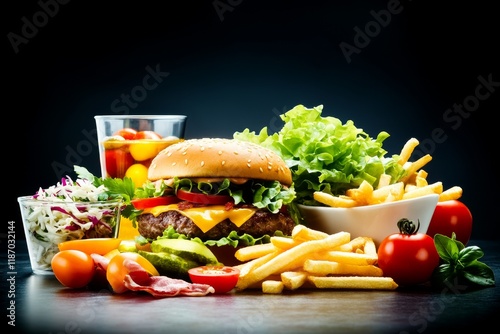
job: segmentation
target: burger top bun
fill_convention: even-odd
[[[175,177],[198,178],[244,178],[277,181],[288,187],[292,182],[291,172],[283,159],[273,151],[256,144],[235,139],[213,138],[203,138],[201,139],[191,139],[176,143],[162,150],[153,160],[149,168],[148,175],[149,180],[153,181]]]

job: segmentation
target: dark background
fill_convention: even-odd
[[[4,115],[10,116],[3,126],[15,135],[6,136],[7,156],[4,162],[9,207],[6,220],[21,221],[16,197],[56,184],[62,176],[73,173],[73,164],[86,167],[96,175],[100,174],[94,115],[119,114],[184,114],[188,116],[186,138],[205,137],[232,137],[233,133],[248,128],[257,132],[266,125],[272,133],[282,126],[278,116],[298,104],[310,107],[324,105],[323,116],[334,116],[345,122],[349,119],[374,137],[382,130],[392,134],[383,145],[390,154],[398,153],[409,138],[415,137],[427,146],[418,148],[434,158],[426,168],[430,182],[442,181],[446,189],[457,184],[464,189],[462,201],[468,205],[474,216],[473,239],[498,239],[499,221],[496,210],[499,182],[495,162],[495,118],[500,92],[500,72],[498,66],[498,17],[492,3],[408,1],[368,1],[188,1],[160,2],[107,3],[97,2],[43,0],[8,2],[2,12],[4,25]],[[120,101],[122,95],[140,92],[148,67],[164,72],[157,86],[128,105]],[[469,112],[453,115],[460,123],[444,119],[447,109],[469,102]],[[341,43],[360,47],[348,58],[342,53]],[[431,133],[440,128],[446,139],[438,143]],[[480,77],[494,82],[489,91],[481,85]],[[368,34],[362,41],[359,31]],[[395,6],[392,14],[386,10]]]

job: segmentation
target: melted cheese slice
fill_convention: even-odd
[[[152,213],[155,217],[163,212],[172,210],[176,211],[189,218],[205,233],[219,223],[226,219],[228,219],[234,224],[239,227],[249,219],[258,210],[255,208],[234,208],[228,211],[223,205],[218,205],[210,206],[210,210],[206,207],[196,208],[192,208],[184,210],[180,210],[177,204],[172,204],[168,205],[160,206],[146,209],[142,213]]]

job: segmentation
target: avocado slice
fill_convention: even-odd
[[[183,279],[185,280],[189,278],[188,270],[198,266],[198,263],[179,256],[171,253],[163,252],[151,252],[139,250],[138,253],[147,259],[158,271],[160,275],[163,275]]]
[[[183,239],[158,239],[151,242],[151,252],[158,253],[162,252],[174,254],[191,261],[197,262],[199,266],[213,264],[217,264],[218,260],[212,251],[205,245],[195,241]]]

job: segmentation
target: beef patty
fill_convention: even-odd
[[[170,210],[162,213],[156,217],[149,213],[141,215],[137,217],[138,231],[143,237],[153,239],[163,235],[164,230],[171,226],[179,233],[184,234],[190,238],[198,237],[202,240],[216,240],[229,235],[231,231],[236,231],[239,235],[246,233],[251,235],[257,238],[267,234],[272,236],[276,231],[280,231],[285,235],[290,235],[295,225],[294,221],[288,214],[282,213],[273,214],[267,210],[257,210],[251,218],[239,227],[235,225],[228,219],[221,222],[205,233],[189,218],[174,210]]]

